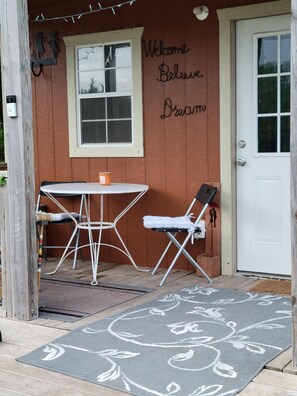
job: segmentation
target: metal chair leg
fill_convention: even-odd
[[[195,261],[184,248],[191,236],[190,233],[185,240],[182,245],[177,241],[171,233],[167,232],[166,234],[174,245],[179,249],[176,255],[159,284],[159,286],[163,286],[164,283],[174,266],[180,255],[183,254],[194,267],[201,272],[201,274],[205,277],[208,282],[208,283],[212,283],[212,281],[202,268]]]

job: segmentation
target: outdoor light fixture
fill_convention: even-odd
[[[193,10],[194,15],[195,15],[198,20],[205,20],[207,18],[209,14],[209,10],[207,6],[203,5],[196,7]]]

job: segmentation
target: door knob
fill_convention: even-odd
[[[242,157],[237,160],[237,165],[241,166],[245,166],[247,161],[246,160],[244,157]]]

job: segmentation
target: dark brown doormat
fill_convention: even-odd
[[[278,280],[266,279],[268,280],[263,280],[259,281],[256,285],[249,289],[249,291],[262,293],[267,293],[283,295],[290,295],[291,293],[291,281],[287,280]]]
[[[148,290],[129,290],[119,286],[115,288],[110,286],[92,286],[89,284],[81,284],[70,282],[43,280],[41,282],[39,316],[42,318],[62,320],[69,322],[75,321],[87,316],[110,308],[136,298],[148,292]]]

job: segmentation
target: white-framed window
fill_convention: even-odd
[[[143,28],[134,28],[114,31],[64,37],[66,48],[67,71],[68,109],[69,141],[70,157],[142,157],[144,152],[143,148],[142,85],[141,36],[142,38]]]

